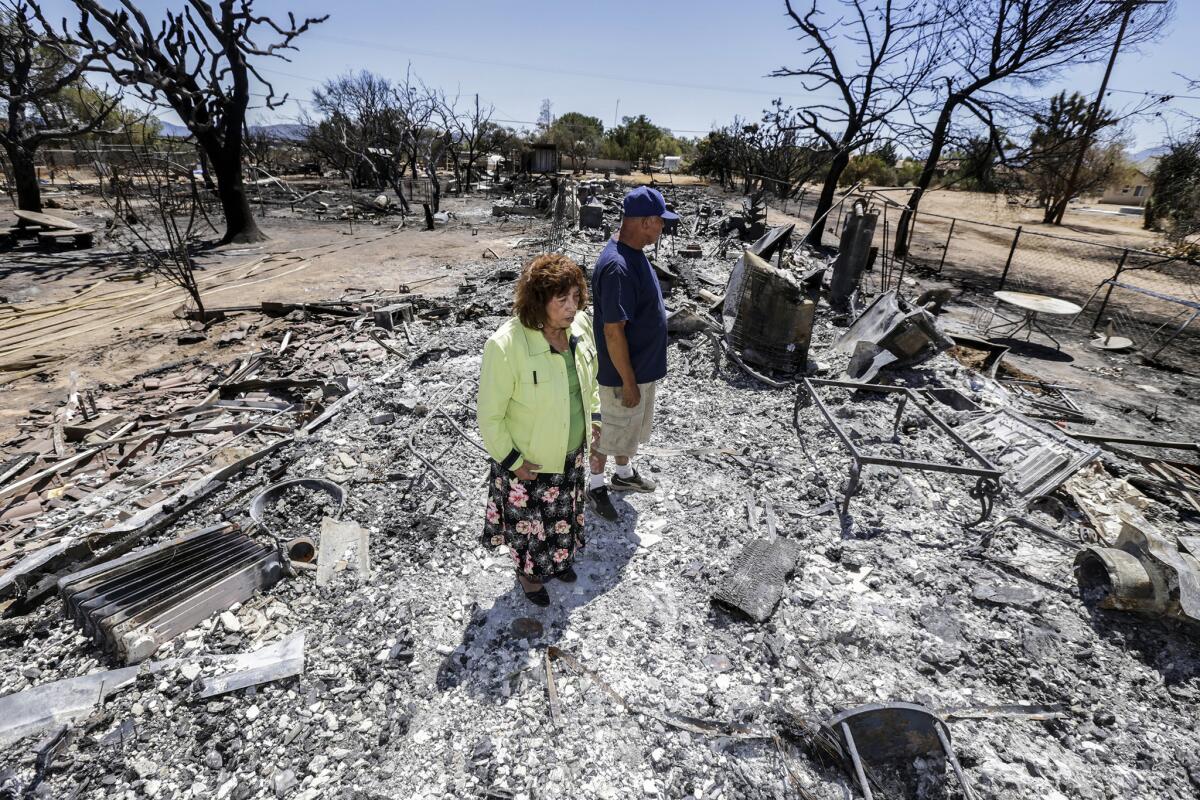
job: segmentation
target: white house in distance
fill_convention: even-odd
[[[1152,173],[1159,159],[1155,156],[1135,161],[1132,169],[1118,182],[1111,184],[1105,189],[1100,201],[1100,203],[1144,207],[1152,192]]]

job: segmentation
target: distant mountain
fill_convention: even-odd
[[[186,127],[159,120],[160,126],[160,136],[170,138],[186,138],[190,136],[190,133]]]
[[[253,136],[265,135],[277,140],[290,141],[302,141],[306,135],[306,126],[298,124],[275,124],[264,126],[249,126],[249,133]]]
[[[1148,148],[1129,155],[1130,160],[1135,164],[1139,164],[1148,159],[1153,158],[1158,158],[1164,155],[1169,150],[1165,144],[1160,146]]]
[[[305,126],[297,124],[275,124],[263,126],[249,126],[249,133],[253,136],[265,135],[277,140],[288,141],[302,141],[305,137]],[[169,138],[187,138],[191,135],[186,127],[159,120],[161,126],[160,135]]]

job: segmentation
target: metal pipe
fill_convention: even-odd
[[[1130,251],[1127,249],[1123,251],[1115,273],[1109,280],[1107,290],[1099,308],[1096,313],[1091,326],[1090,331],[1094,333],[1109,302],[1114,286],[1112,282],[1118,280],[1123,270]]]
[[[1194,442],[1159,440],[1150,440],[1141,438],[1102,433],[1093,434],[1070,432],[1072,437],[1080,440],[1101,443],[1138,445],[1155,448],[1188,450],[1200,452],[1200,443]]]
[[[1005,266],[999,282],[998,290],[1004,290],[1006,282],[1023,228],[1022,226],[1018,226],[1015,232]]]
[[[307,536],[300,536],[289,540],[286,544],[286,548],[290,559],[295,562],[310,563],[316,561],[317,549],[316,544],[313,539]]]

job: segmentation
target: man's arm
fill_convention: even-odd
[[[629,408],[636,407],[640,402],[640,391],[637,384],[636,375],[630,359],[628,343],[624,330],[627,321],[622,320],[618,322],[605,323],[603,331],[609,357],[622,380],[622,405]]]

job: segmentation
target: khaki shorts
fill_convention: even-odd
[[[636,407],[628,408],[621,403],[622,387],[599,386],[602,423],[598,451],[606,455],[628,457],[636,455],[639,444],[649,442],[653,422],[656,382],[639,384],[640,402]]]

